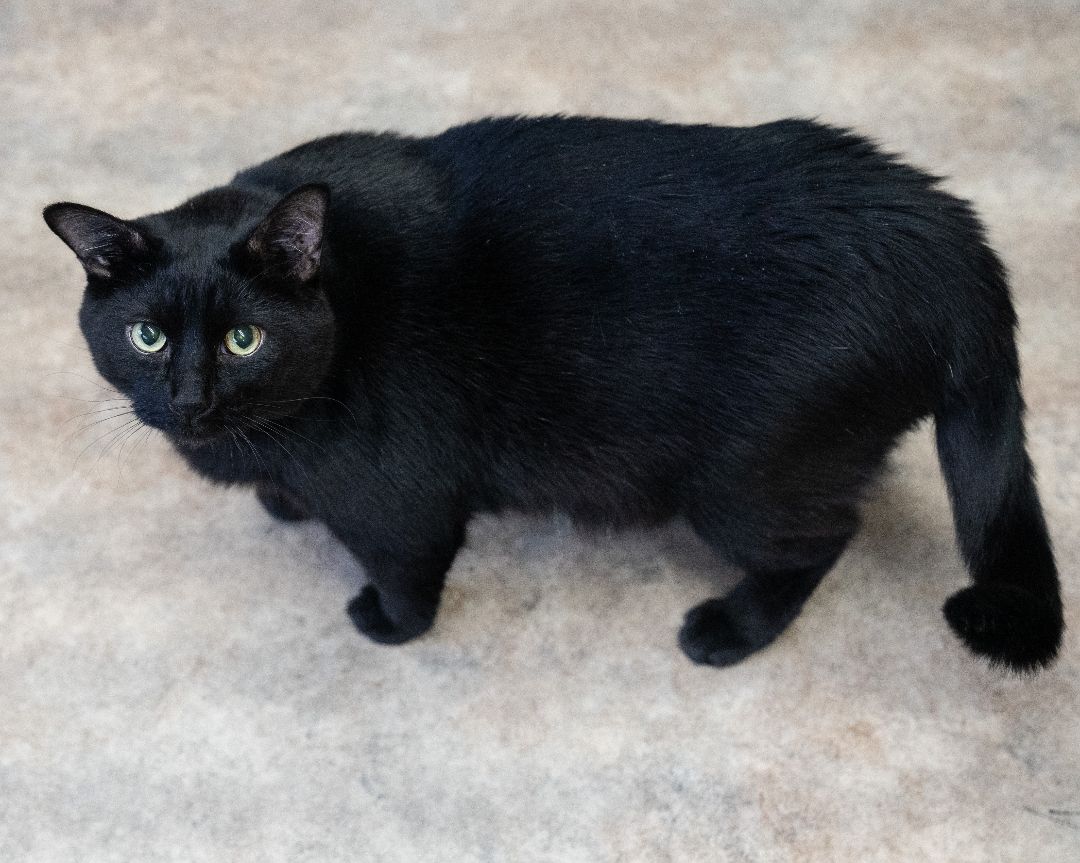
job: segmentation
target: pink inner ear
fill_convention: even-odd
[[[248,249],[254,255],[260,257],[279,257],[284,261],[286,274],[303,281],[310,279],[316,272],[319,264],[326,205],[326,192],[318,187],[305,187],[283,198],[254,231],[248,241]]]
[[[109,263],[108,259],[100,255],[96,255],[83,260],[84,265],[87,270],[92,272],[96,275],[103,276],[108,276],[110,273]]]
[[[116,267],[127,259],[144,254],[148,249],[147,241],[137,229],[125,221],[104,212],[79,204],[58,204],[46,209],[45,218],[51,229],[74,251],[89,274],[101,277],[111,276]]]

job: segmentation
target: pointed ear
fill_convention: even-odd
[[[42,215],[48,225],[76,254],[89,276],[107,279],[115,276],[148,257],[151,250],[150,240],[132,224],[99,210],[83,205],[71,203],[56,203],[45,208]]]
[[[300,187],[286,195],[254,230],[246,241],[245,250],[250,257],[264,266],[277,269],[281,274],[300,283],[307,283],[317,274],[320,264],[325,218],[329,200],[329,188],[320,184],[311,184]]]

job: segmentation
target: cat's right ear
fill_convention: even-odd
[[[148,259],[151,252],[151,240],[132,224],[102,211],[83,205],[65,202],[53,204],[45,208],[43,216],[50,229],[69,246],[81,262],[89,277],[104,280],[115,278]]]

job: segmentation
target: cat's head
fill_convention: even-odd
[[[43,211],[47,224],[76,253],[88,277],[79,321],[97,368],[106,380],[128,397],[139,420],[162,430],[181,447],[198,447],[296,410],[316,391],[330,367],[334,350],[334,316],[322,287],[323,235],[329,192],[324,186],[309,184],[275,202],[255,194],[228,188],[208,192],[167,213],[126,221],[83,205],[58,202]]]

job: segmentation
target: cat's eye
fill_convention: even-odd
[[[129,329],[129,338],[134,347],[138,350],[145,353],[156,353],[164,348],[167,340],[161,328],[147,321],[142,321],[134,323]]]
[[[224,346],[229,353],[238,356],[247,356],[252,354],[260,347],[263,337],[262,330],[258,327],[252,324],[235,327],[226,333],[224,341]]]

